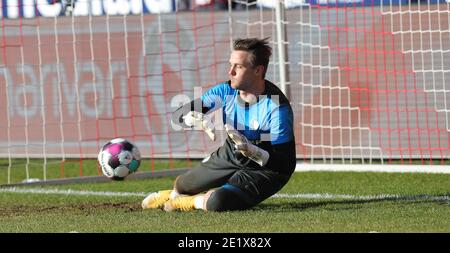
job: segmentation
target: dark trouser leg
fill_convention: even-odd
[[[247,199],[249,198],[237,192],[229,189],[226,187],[221,187],[213,192],[208,199],[206,206],[207,211],[222,211],[243,210],[251,207],[257,204]]]
[[[192,195],[196,194],[215,188],[219,187],[225,184],[228,180],[238,169],[228,162],[224,160],[219,158],[213,153],[208,161],[200,164],[200,166],[190,170],[176,178],[175,187],[180,194],[185,194]]]
[[[240,170],[235,173],[228,181],[225,185],[214,191],[207,200],[206,207],[207,211],[223,211],[242,210],[250,208],[256,205],[279,191],[288,181],[290,176],[276,173],[277,172],[252,170]]]

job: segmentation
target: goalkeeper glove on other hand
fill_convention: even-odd
[[[228,135],[235,144],[235,148],[245,156],[254,161],[261,166],[264,166],[268,161],[270,156],[268,152],[251,143],[247,138],[238,131],[233,128],[230,124],[225,124],[225,129]]]
[[[190,111],[189,113],[184,116],[183,117],[184,123],[188,126],[192,128],[192,127],[200,129],[206,132],[209,138],[213,141],[215,141],[215,128],[213,123],[212,122],[210,117],[202,113],[201,113],[194,111]]]

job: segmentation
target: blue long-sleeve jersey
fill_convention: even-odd
[[[230,124],[254,144],[268,152],[270,156],[268,163],[263,167],[284,173],[291,173],[295,168],[296,159],[295,142],[293,123],[294,122],[292,109],[288,100],[278,87],[268,81],[265,81],[265,90],[257,99],[254,103],[249,104],[240,99],[239,90],[233,89],[228,81],[214,86],[202,95],[200,99],[193,100],[179,108],[173,113],[172,118],[173,122],[184,127],[188,127],[183,122],[182,117],[190,111],[196,111],[204,113],[208,113],[218,109],[222,109],[223,122]],[[220,147],[218,153],[224,153],[224,159],[234,157],[230,137],[224,146]]]
[[[273,144],[280,144],[288,142],[294,138],[293,131],[293,113],[290,105],[284,94],[274,85],[266,80],[265,91],[257,99],[255,103],[251,104],[246,103],[240,98],[238,90],[232,88],[228,82],[221,83],[208,90],[201,98],[203,105],[206,109],[206,112],[222,108],[223,112],[223,122],[232,125],[252,142],[269,141]]]

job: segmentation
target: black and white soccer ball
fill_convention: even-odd
[[[125,139],[121,138],[116,138],[106,143],[101,149],[98,155],[98,161],[104,175],[109,178],[115,180],[122,180],[131,174],[137,171],[140,165],[141,161],[141,156],[139,151],[136,145]]]

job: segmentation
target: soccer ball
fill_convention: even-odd
[[[114,180],[123,180],[129,175],[137,171],[140,165],[141,157],[140,153],[138,149],[134,144],[127,140],[122,138],[117,138],[108,142],[103,146],[98,155],[98,161],[101,167],[103,174],[107,177]]]

